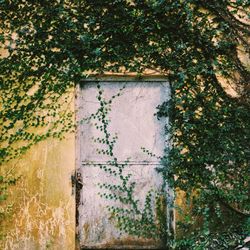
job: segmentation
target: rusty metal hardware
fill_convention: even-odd
[[[77,190],[82,188],[83,184],[82,180],[82,176],[80,172],[76,172],[72,174],[71,177],[72,193],[73,196],[75,193],[75,189],[77,189]]]

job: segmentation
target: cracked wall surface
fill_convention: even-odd
[[[74,135],[72,134],[67,139],[60,141],[50,139],[35,146],[23,157],[5,165],[1,169],[2,173],[12,169],[13,174],[19,178],[16,184],[9,189],[8,204],[12,204],[12,209],[1,226],[1,234],[0,249],[9,250],[64,249],[71,250],[75,249],[75,201],[71,186],[71,175],[74,171],[75,167],[75,144]]]

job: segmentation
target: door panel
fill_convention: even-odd
[[[112,213],[108,211],[107,206],[111,206],[127,208],[131,205],[118,201],[110,200],[100,196],[103,191],[99,186],[106,183],[121,185],[121,179],[108,171],[103,171],[103,165],[107,168],[114,168],[112,161],[113,157],[117,158],[115,167],[125,165],[123,172],[125,175],[132,174],[128,183],[135,183],[134,192],[133,194],[138,202],[138,209],[143,210],[145,203],[146,196],[150,190],[158,191],[162,191],[162,181],[161,176],[157,173],[156,168],[161,166],[158,158],[146,153],[142,148],[147,150],[158,156],[163,155],[163,151],[166,143],[166,137],[164,131],[164,127],[166,124],[166,119],[158,120],[155,114],[157,106],[169,98],[169,85],[165,82],[107,82],[100,83],[103,92],[102,96],[108,101],[119,92],[121,88],[125,85],[119,96],[115,97],[112,102],[111,109],[107,115],[110,119],[108,126],[108,131],[112,137],[117,134],[117,139],[114,145],[113,156],[104,155],[97,152],[97,150],[105,149],[106,145],[101,143],[95,142],[95,138],[102,138],[104,133],[96,128],[100,122],[92,120],[87,121],[83,119],[95,113],[100,107],[100,103],[97,99],[98,91],[96,82],[86,82],[80,88],[77,99],[78,107],[78,120],[81,121],[78,130],[78,151],[77,170],[81,187],[79,191],[78,218],[78,235],[81,247],[85,249],[95,248],[132,249],[148,248],[152,249],[161,247],[161,242],[158,240],[138,238],[123,232],[117,227],[117,221]]]

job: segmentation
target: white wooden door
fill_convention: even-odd
[[[141,212],[145,207],[145,200],[150,190],[152,194],[152,203],[153,216],[157,216],[154,209],[156,193],[162,191],[162,179],[156,168],[161,167],[159,158],[151,155],[162,156],[166,142],[165,127],[167,123],[166,118],[158,119],[156,115],[158,105],[170,98],[169,84],[164,81],[112,81],[91,81],[85,82],[80,86],[77,97],[77,118],[79,122],[77,144],[78,155],[77,160],[77,176],[78,182],[77,203],[77,231],[81,249],[105,249],[109,248],[116,249],[156,249],[161,247],[161,240],[149,237],[140,237],[124,232],[117,221],[116,214],[107,208],[112,207],[130,209],[132,205],[117,200],[105,198],[105,194],[119,193],[119,195],[124,197],[121,191],[107,189],[104,185],[122,186],[122,181],[119,175],[114,174],[118,166],[124,165],[123,176],[131,175],[126,185],[134,183],[133,196],[137,203],[137,207]],[[109,120],[106,125],[110,140],[117,135],[113,148],[112,155],[103,154],[108,147],[100,139],[105,138],[105,133],[100,127],[104,125],[100,119],[100,109],[103,105],[109,108],[106,115]],[[142,214],[136,215],[131,214],[131,217],[138,219]],[[102,100],[106,100],[106,104],[101,104]],[[88,116],[93,118],[87,120]]]

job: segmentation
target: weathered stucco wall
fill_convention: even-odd
[[[69,134],[67,138],[61,141],[54,139],[49,139],[34,146],[23,156],[0,167],[0,176],[5,176],[17,178],[16,184],[8,187],[8,196],[6,201],[1,201],[0,206],[0,216],[4,214],[6,216],[0,218],[0,250],[27,250],[60,249],[75,250],[75,197],[72,193],[71,175],[75,173],[75,134]],[[3,57],[9,56],[7,50],[0,50],[0,56]],[[74,101],[72,101],[70,108],[74,110]],[[71,92],[72,100],[74,100],[73,92]]]
[[[74,171],[75,167],[75,145],[74,134],[67,136],[67,139],[61,141],[50,139],[35,146],[23,157],[1,167],[1,172],[11,171],[15,175],[20,177],[16,184],[9,189],[10,193],[7,200],[8,204],[12,204],[9,214],[1,227],[2,239],[0,245],[0,249],[13,250],[56,249],[75,249],[75,201],[71,186],[71,175]]]

